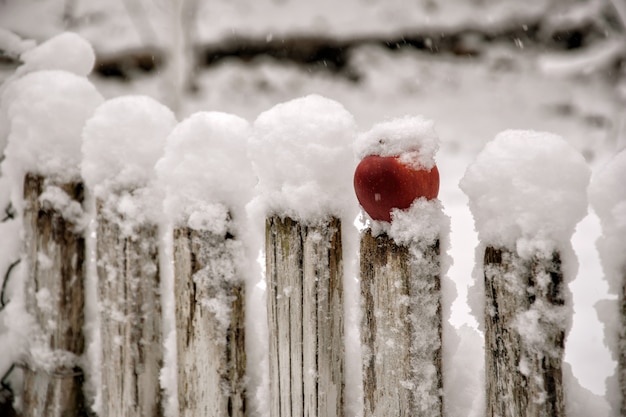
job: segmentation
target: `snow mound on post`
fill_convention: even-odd
[[[592,207],[599,217],[602,225],[602,234],[597,243],[603,268],[609,283],[610,291],[615,294],[619,293],[623,284],[624,275],[626,271],[626,216],[626,187],[623,182],[626,178],[626,149],[617,154],[594,178],[589,189],[590,200]]]
[[[147,96],[126,96],[108,100],[96,109],[94,114],[87,122],[83,131],[83,149],[84,158],[82,173],[87,186],[93,188],[98,197],[102,197],[109,191],[142,187],[148,184],[154,177],[154,165],[162,155],[166,138],[176,124],[176,118],[169,109],[157,101]]]
[[[251,198],[253,189],[256,182],[247,154],[247,144],[252,132],[250,124],[244,119],[235,115],[218,112],[199,112],[180,122],[168,137],[164,157],[155,165],[160,183],[165,185],[166,195],[164,205],[166,214],[177,223],[187,222],[189,227],[199,230],[208,230],[222,235],[226,230],[226,219],[230,210],[237,218],[245,215],[244,208]]]
[[[421,116],[407,116],[376,124],[367,132],[360,135],[355,143],[355,153],[360,160],[369,155],[390,156],[401,156],[401,161],[418,169],[431,170],[435,164],[435,155],[439,148],[439,139],[434,127],[434,122]]]
[[[577,224],[587,213],[587,199],[586,190],[590,175],[590,170],[583,157],[559,136],[548,133],[518,130],[508,130],[497,135],[493,141],[487,144],[474,163],[470,165],[460,183],[461,188],[469,198],[469,204],[480,240],[487,244],[521,250],[521,238],[533,240],[536,244],[554,242],[568,242]],[[535,248],[551,252],[554,247]]]
[[[34,48],[26,51],[21,54],[20,58],[24,64],[16,70],[16,75],[19,76],[26,72],[47,69],[55,69],[67,71],[82,76],[87,76],[93,69],[95,62],[95,53],[90,43],[86,40],[77,34],[72,32],[65,32],[51,38]]]
[[[275,106],[258,117],[254,124],[254,132],[250,145],[250,157],[259,180],[258,187],[265,210],[280,215],[284,215],[300,221],[317,221],[332,215],[342,216],[353,211],[354,202],[351,179],[354,171],[355,163],[351,149],[356,129],[354,118],[340,103],[317,95],[310,95]]]
[[[85,78],[65,71],[54,70],[31,73],[14,82],[10,89],[6,90],[2,97],[3,109],[9,123],[9,134],[6,152],[7,160],[3,166],[3,171],[21,181],[22,174],[29,172],[58,177],[62,180],[73,180],[80,175],[81,147],[81,132],[86,121],[93,113],[97,106],[102,103],[103,98],[93,85]]]

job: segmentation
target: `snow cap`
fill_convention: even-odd
[[[590,169],[582,156],[561,137],[550,133],[521,130],[507,130],[497,135],[493,141],[487,144],[467,170],[460,182],[460,187],[469,198],[469,204],[480,239],[485,243],[515,249],[521,238],[547,243],[569,241],[577,224],[587,213],[587,197],[586,190],[590,175]],[[546,252],[554,248],[545,247]]]
[[[258,116],[254,124],[254,132],[250,145],[250,158],[259,180],[258,189],[266,211],[288,216],[301,221],[319,221],[331,215],[341,216],[353,210],[354,204],[352,188],[352,179],[355,163],[351,149],[356,129],[354,118],[339,102],[317,95],[310,95],[277,105]]]
[[[95,53],[90,43],[76,33],[70,32],[64,32],[45,41],[36,47],[22,53],[20,57],[24,64],[15,72],[18,76],[23,73],[47,69],[53,69],[64,70],[82,76],[86,76],[93,70],[95,62]]]
[[[439,139],[434,127],[435,123],[431,120],[426,119],[422,116],[406,116],[376,124],[368,131],[360,135],[355,143],[355,153],[360,160],[369,155],[390,156],[401,156],[401,161],[418,169],[431,170],[435,164],[435,155],[439,147]]]
[[[162,155],[166,138],[176,125],[176,119],[172,111],[157,101],[147,96],[124,96],[108,100],[97,108],[93,116],[87,122],[83,131],[83,151],[84,159],[82,173],[86,184],[97,192],[111,189],[131,188],[144,186],[154,177],[154,165]]]
[[[247,144],[252,132],[251,125],[244,119],[235,115],[218,112],[198,112],[179,123],[167,138],[164,157],[156,164],[157,176],[166,189],[165,212],[177,222],[186,221],[190,227],[220,232],[223,228],[221,224],[227,211],[241,211],[251,198],[256,181],[247,154]]]
[[[103,102],[103,98],[93,85],[85,78],[65,71],[55,70],[32,72],[15,81],[2,97],[3,108],[9,124],[6,154],[10,170],[27,171],[69,180],[80,175],[81,147],[81,132],[85,123],[92,115],[97,106]]]

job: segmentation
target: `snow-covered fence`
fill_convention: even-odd
[[[484,287],[484,311],[486,394],[486,416],[566,416],[566,409],[563,388],[563,359],[566,333],[573,312],[567,286],[573,272],[564,268],[564,261],[573,257],[570,241],[577,222],[583,218],[587,209],[586,191],[590,176],[590,171],[583,157],[558,136],[530,131],[505,131],[488,144],[467,171],[460,187],[468,194],[484,254],[481,276],[476,277]]]
[[[432,122],[417,118],[405,118],[376,125],[371,131],[361,136],[358,145],[359,156],[363,158],[355,173],[354,185],[360,203],[374,220],[375,234],[369,226],[362,234],[360,249],[360,275],[361,297],[363,304],[361,334],[363,361],[364,416],[410,415],[415,416],[443,416],[441,268],[440,239],[447,240],[447,223],[440,204],[436,200],[439,188],[439,176],[434,160],[438,140]]]
[[[270,415],[277,417],[315,416],[327,417],[344,415],[344,331],[343,256],[341,208],[348,190],[352,166],[350,144],[355,126],[352,117],[339,103],[317,96],[310,96],[276,106],[260,115],[256,121],[253,158],[266,210],[265,244],[270,377]],[[271,154],[281,155],[272,159]]]
[[[199,112],[181,122],[168,137],[164,156],[156,165],[158,178],[165,187],[165,211],[173,227],[174,298],[177,356],[178,416],[219,416],[243,417],[246,412],[245,293],[245,275],[242,270],[245,254],[242,239],[245,226],[243,206],[251,194],[254,178],[246,153],[247,142],[251,132],[250,124],[237,116],[215,112]]]
[[[163,416],[162,396],[178,405],[167,415],[247,415],[247,403],[268,383],[267,412],[272,416],[346,416],[346,329],[355,325],[346,319],[345,258],[355,261],[356,246],[348,249],[344,238],[358,208],[352,192],[354,121],[340,104],[314,95],[280,105],[260,115],[252,128],[237,116],[200,112],[177,125],[170,111],[147,97],[125,97],[105,102],[84,78],[57,71],[36,73],[17,82],[9,119],[11,135],[3,173],[26,180],[20,210],[24,222],[28,270],[26,306],[34,322],[23,394],[25,415],[80,415],[82,396],[84,305],[85,216],[79,171],[95,204],[99,336],[89,342],[101,349],[89,370],[96,386],[96,413],[102,416]],[[576,222],[584,213],[589,172],[584,160],[557,137],[530,132],[506,132],[489,145],[468,170],[461,187],[468,193],[481,241],[478,283],[485,297],[487,415],[565,415],[562,360],[571,306],[565,283],[572,274],[567,260],[573,257],[569,241]],[[441,291],[447,263],[448,220],[432,188],[433,178],[421,173],[423,191],[377,212],[379,202],[406,196],[387,181],[389,172],[373,172],[383,178],[381,190],[370,189],[374,211],[368,211],[368,199],[358,199],[372,218],[362,235],[360,265],[362,307],[363,399],[364,415],[445,415],[445,317]],[[408,118],[375,127],[357,141],[357,155],[364,160],[372,156],[415,171],[434,172],[436,139],[430,123],[420,118]],[[247,246],[265,222],[268,376],[246,383],[250,368],[264,363],[247,363],[245,263]],[[613,228],[621,232],[624,198],[610,193],[598,196]],[[164,240],[172,244],[173,296],[164,292]],[[165,351],[168,309],[175,315],[176,355],[168,364]],[[611,252],[605,257],[620,261],[609,270],[623,282],[623,259]],[[59,99],[40,108],[59,110],[57,119],[37,114],[39,103]],[[161,392],[173,367],[177,391]],[[602,247],[619,248],[619,236]],[[61,86],[61,91],[49,91],[45,85]],[[358,398],[351,386],[352,408]]]
[[[158,224],[153,213],[149,184],[154,175],[154,166],[161,153],[165,139],[177,121],[170,110],[150,98],[132,96],[109,100],[99,106],[84,128],[83,160],[82,170],[86,183],[96,197],[96,249],[98,298],[100,305],[101,376],[102,398],[101,415],[125,417],[135,416],[156,417],[163,415],[159,377],[163,363],[162,309],[160,296],[159,241]]]
[[[29,347],[24,359],[24,380],[23,415],[31,417],[78,415],[85,410],[82,382],[84,377],[80,359],[84,352],[85,340],[83,331],[84,319],[85,240],[83,235],[85,224],[83,207],[84,189],[80,176],[80,132],[86,120],[103,98],[84,77],[61,71],[42,71],[26,75],[9,86],[2,97],[10,100],[9,144],[6,149],[7,163],[3,165],[4,174],[13,178],[15,185],[24,184],[20,208],[23,218],[24,240],[24,260],[27,266],[25,289],[25,308],[30,317],[32,330],[28,335]],[[56,123],[59,117],[64,119],[63,125]]]

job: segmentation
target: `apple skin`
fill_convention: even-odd
[[[416,199],[423,197],[429,200],[437,198],[439,190],[439,173],[436,165],[430,170],[416,169],[401,162],[398,156],[386,156],[370,155],[361,160],[355,171],[354,178],[354,187],[359,203],[371,218],[375,220],[390,222],[392,209],[408,209]]]

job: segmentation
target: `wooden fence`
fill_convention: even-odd
[[[273,215],[266,218],[265,230],[270,408],[271,417],[345,416],[345,362],[342,229],[349,227],[333,216],[315,225],[283,216]],[[360,254],[361,336],[364,416],[445,416],[442,368],[441,241],[447,239],[446,230],[405,240],[367,228],[361,232]],[[24,183],[25,210],[23,216],[28,277],[26,284],[27,308],[42,331],[37,337],[36,348],[47,353],[44,359],[32,352],[25,366],[23,417],[74,417],[88,414],[83,393],[80,356],[84,353],[84,306],[85,258],[84,229],[75,224],[66,207],[46,203],[45,193],[62,193],[75,210],[81,208],[84,187],[80,182],[61,184],[29,172]],[[246,416],[247,412],[245,337],[245,285],[222,271],[237,269],[230,243],[241,237],[179,227],[169,230],[173,244],[178,371],[178,400],[180,416]],[[124,215],[97,202],[97,259],[102,355],[107,364],[102,370],[102,417],[162,417],[163,405],[159,374],[164,359],[161,317],[158,225],[147,222],[128,232],[117,227],[114,217]],[[541,342],[530,346],[509,326],[514,317],[538,304],[559,307],[566,303],[563,295],[564,275],[560,251],[520,258],[515,248],[484,243],[486,410],[487,416],[565,416],[562,368],[566,328],[554,323],[538,323]],[[214,299],[227,303],[227,316],[198,303]]]

